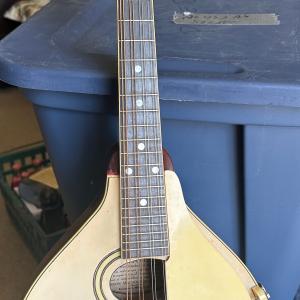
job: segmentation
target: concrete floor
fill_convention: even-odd
[[[0,195],[0,300],[20,300],[28,287],[32,281],[37,264],[35,260],[19,235],[6,212],[3,200]],[[15,89],[0,89],[0,153],[4,152],[30,144],[41,141],[41,135],[30,103],[26,101],[20,92]]]

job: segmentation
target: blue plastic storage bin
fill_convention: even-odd
[[[300,280],[300,73],[299,22],[300,2],[293,0],[279,1],[269,0],[240,1],[236,0],[155,1],[159,74],[164,146],[168,149],[174,161],[176,170],[181,180],[186,200],[193,210],[242,257],[258,279],[263,282],[274,300],[294,299]],[[116,31],[115,1],[101,0],[52,0],[51,4],[3,40],[0,44],[0,79],[23,89],[29,100],[33,103],[61,189],[69,216],[73,220],[87,207],[91,200],[100,195],[104,189],[106,165],[112,145],[117,142]],[[178,25],[173,22],[174,13],[185,11],[208,13],[274,13],[279,15],[280,24],[269,26],[218,26]]]

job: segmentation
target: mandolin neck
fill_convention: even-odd
[[[169,248],[164,176],[159,99],[157,71],[157,63],[153,5],[152,0],[117,0],[118,28],[118,75],[119,97],[119,126],[120,148],[120,185],[121,207],[121,227],[122,258],[151,257],[166,257],[169,253]]]

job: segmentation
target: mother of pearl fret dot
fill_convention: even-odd
[[[141,143],[138,144],[138,149],[142,151],[145,149],[145,144]]]
[[[133,173],[133,172],[132,168],[127,168],[126,167],[125,172],[127,175],[132,175]]]
[[[152,168],[152,173],[154,174],[158,174],[159,172],[159,168],[156,166]]]
[[[140,73],[142,71],[142,67],[140,65],[136,65],[135,67],[135,71],[136,73]]]
[[[140,201],[140,205],[143,206],[143,207],[147,205],[147,200],[145,199],[141,199]]]
[[[143,106],[143,100],[139,99],[137,99],[136,102],[137,107],[139,107]]]

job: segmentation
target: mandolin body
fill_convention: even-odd
[[[120,258],[120,224],[119,175],[108,175],[105,196],[101,203],[57,253],[47,262],[25,297],[26,300],[58,300],[127,299],[132,299],[121,293],[124,286],[124,272],[122,268],[127,262]],[[217,300],[234,300],[267,299],[267,298],[255,298],[251,288],[258,285],[247,269],[231,250],[208,229],[187,207],[183,198],[180,182],[173,171],[165,170],[165,179],[168,217],[170,256],[164,263],[165,281],[167,293],[165,298],[173,300],[194,299]]]

